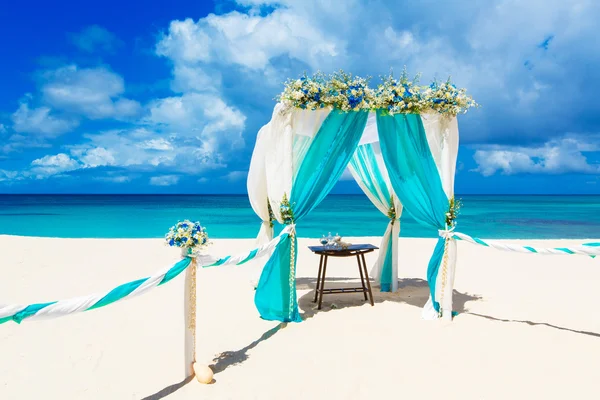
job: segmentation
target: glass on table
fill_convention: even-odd
[[[320,238],[320,242],[322,246],[326,246],[328,244],[328,240],[323,233],[321,240]]]

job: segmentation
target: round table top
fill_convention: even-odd
[[[309,249],[316,254],[331,256],[343,257],[348,256],[352,256],[358,254],[371,252],[378,249],[378,247],[371,244],[352,244],[345,249],[339,248],[331,248],[324,246],[308,246]]]

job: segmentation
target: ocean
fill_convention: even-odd
[[[161,238],[173,224],[182,219],[200,220],[212,238],[254,238],[261,224],[245,195],[0,195],[0,234],[70,238]],[[456,195],[462,199],[463,206],[459,216],[457,230],[475,237],[494,239],[554,239],[558,238],[581,239],[600,238],[600,196],[554,196]],[[330,232],[346,236],[381,236],[385,230],[388,218],[377,210],[363,194],[357,195],[330,195],[310,214],[298,223],[297,230],[300,237],[319,237]],[[403,214],[401,222],[401,237],[435,237],[437,233],[416,223],[407,212]]]

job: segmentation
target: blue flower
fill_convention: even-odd
[[[176,243],[175,242],[172,238],[169,242],[169,245],[172,246]]]

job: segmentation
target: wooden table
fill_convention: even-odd
[[[324,293],[352,293],[363,292],[365,300],[370,300],[372,307],[374,304],[371,288],[365,261],[364,254],[371,252],[379,248],[370,244],[354,244],[345,249],[334,249],[323,246],[308,246],[313,253],[320,255],[320,262],[314,301],[312,302],[317,302],[318,297],[318,309],[321,309],[323,296]],[[325,289],[324,286],[328,257],[356,257],[358,264],[362,287],[358,288],[337,288]]]

